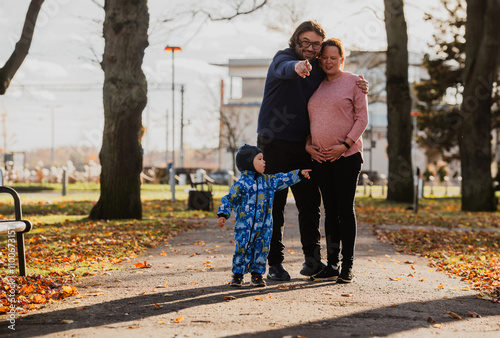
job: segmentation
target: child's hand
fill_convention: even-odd
[[[220,228],[223,228],[225,223],[226,219],[225,217],[219,217],[217,223]]]
[[[310,177],[309,172],[313,170],[311,169],[303,169],[305,170],[301,170],[301,173],[305,178],[310,179]]]

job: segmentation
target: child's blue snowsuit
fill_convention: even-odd
[[[301,181],[300,170],[295,170],[288,173],[279,173],[271,175],[261,174],[248,170],[241,172],[241,177],[232,185],[228,194],[222,198],[217,215],[229,218],[232,209],[234,209],[236,221],[234,232],[236,244],[233,260],[232,272],[239,274],[250,272],[264,274],[266,270],[266,260],[268,256],[273,227],[272,216],[272,207],[275,192],[286,188]]]

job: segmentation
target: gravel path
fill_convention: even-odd
[[[429,267],[427,259],[398,253],[393,245],[376,240],[368,227],[360,225],[359,230],[354,271],[357,278],[356,283],[339,285],[332,282],[311,282],[298,273],[303,261],[298,234],[296,207],[290,204],[287,208],[285,235],[287,252],[284,264],[292,277],[292,281],[284,283],[268,281],[266,288],[253,288],[248,285],[248,275],[244,288],[236,289],[228,286],[233,248],[232,222],[221,232],[213,220],[208,220],[206,226],[176,237],[167,245],[149,250],[146,255],[122,264],[122,270],[82,279],[78,289],[83,298],[70,298],[61,303],[51,304],[37,312],[16,319],[16,332],[7,329],[8,322],[2,321],[0,334],[24,337],[288,337],[419,337],[437,336],[450,337],[500,337],[500,305],[476,298],[478,293],[469,289],[467,284]],[[133,263],[146,261],[152,268],[138,269]],[[469,317],[468,312],[480,314],[479,318]],[[453,312],[463,319],[456,319],[448,312]]]

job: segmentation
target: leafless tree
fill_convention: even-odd
[[[2,68],[0,68],[0,95],[4,95],[6,92],[13,78],[25,59],[29,52],[35,29],[37,18],[44,0],[32,0],[29,6],[20,38],[16,44],[13,52],[10,57]]]

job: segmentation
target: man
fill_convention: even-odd
[[[258,119],[258,133],[257,146],[263,150],[266,161],[266,173],[271,174],[290,171],[298,168],[307,170],[311,165],[311,159],[305,148],[306,140],[309,134],[309,120],[307,108],[308,101],[323,79],[325,74],[320,68],[317,58],[326,35],[322,27],[315,21],[305,21],[298,26],[289,41],[289,48],[277,52],[269,68],[266,80],[263,100]],[[321,271],[325,265],[321,261],[320,231],[319,226],[321,197],[312,172],[311,179],[303,181],[291,187],[299,214],[299,225],[302,247],[305,259],[300,275],[311,276]],[[268,260],[269,268],[267,279],[282,281],[290,280],[290,276],[283,266],[284,254],[283,236],[284,222],[284,209],[286,204],[288,188],[275,193],[273,209],[273,232]],[[362,80],[358,85],[366,90],[368,86],[366,81]]]

